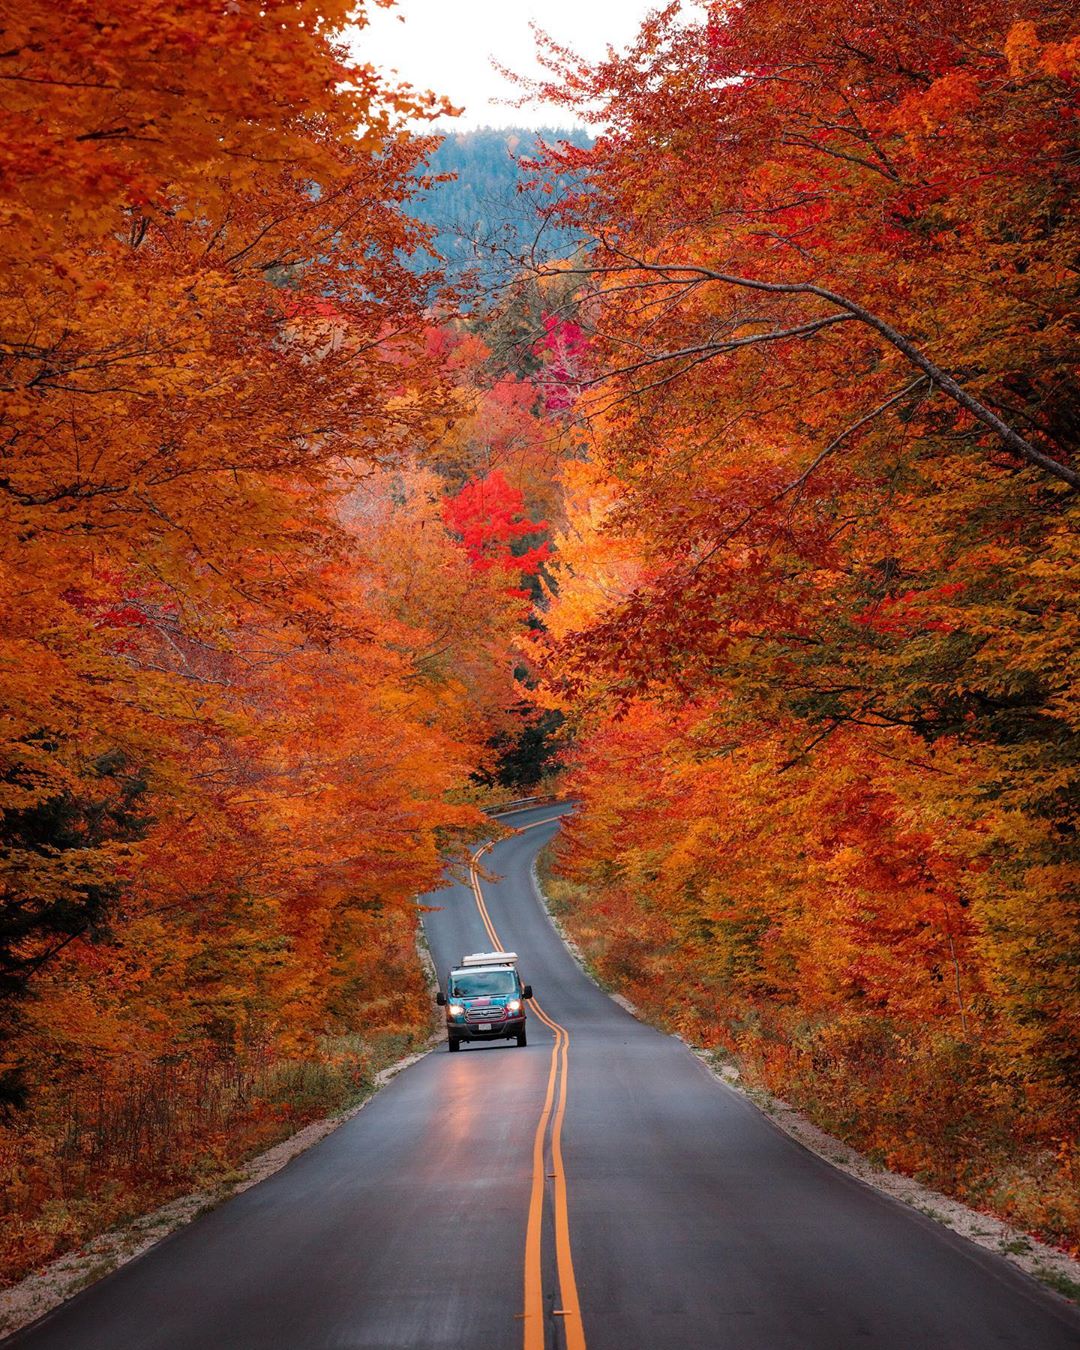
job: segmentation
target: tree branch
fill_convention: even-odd
[[[1080,491],[1080,472],[1042,452],[983,403],[962,387],[955,378],[925,355],[915,342],[858,302],[828,288],[808,282],[771,282],[724,272],[699,265],[650,263],[640,259],[629,259],[626,263],[562,270],[558,275],[579,274],[589,275],[620,274],[635,271],[652,273],[673,285],[681,278],[694,277],[728,286],[774,295],[805,295],[821,299],[876,332],[933,382],[935,386],[995,434],[1014,454]]]

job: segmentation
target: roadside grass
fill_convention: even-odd
[[[1038,1265],[1035,1272],[1040,1280],[1059,1294],[1069,1300],[1080,1304],[1080,1281],[1075,1280],[1061,1273],[1040,1265]]]
[[[50,1101],[51,1116],[29,1120],[21,1132],[8,1127],[0,1136],[0,1288],[8,1288],[32,1270],[65,1253],[78,1250],[97,1235],[135,1225],[161,1205],[192,1192],[210,1193],[203,1210],[220,1203],[240,1180],[244,1164],[313,1121],[350,1111],[372,1093],[379,1072],[427,1043],[433,1024],[426,1020],[379,1030],[322,1037],[305,1054],[274,1060],[258,1049],[225,1061],[195,1057],[185,1062],[155,1063],[109,1092],[88,1086],[83,1096]],[[82,1277],[86,1284],[97,1278],[94,1267]]]

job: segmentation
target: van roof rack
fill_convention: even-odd
[[[500,952],[474,953],[463,957],[461,963],[462,967],[486,965],[515,965],[518,958],[515,952]]]

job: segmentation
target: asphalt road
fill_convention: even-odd
[[[998,1259],[837,1171],[789,1139],[740,1096],[716,1083],[681,1043],[639,1024],[595,987],[572,962],[531,893],[529,863],[556,826],[548,823],[499,844],[483,861],[504,879],[481,887],[489,921],[501,942],[517,951],[543,1011],[529,1018],[529,1045],[468,1045],[452,1057],[442,1047],[397,1077],[357,1117],[276,1175],[195,1222],[4,1345],[12,1350],[480,1350],[869,1350],[1061,1350],[1080,1347],[1080,1315]],[[488,949],[491,937],[471,887],[456,884],[426,899],[442,907],[425,920],[439,973],[468,951]],[[524,826],[553,814],[544,807],[512,818]]]

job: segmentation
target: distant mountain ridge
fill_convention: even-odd
[[[491,292],[518,272],[514,259],[534,247],[543,258],[566,256],[578,242],[573,232],[546,227],[538,234],[537,197],[519,190],[527,178],[519,162],[534,155],[539,142],[568,141],[577,146],[590,146],[593,137],[582,128],[533,128],[507,127],[452,133],[445,138],[428,162],[431,175],[454,174],[456,179],[436,184],[412,205],[412,215],[436,228],[435,247],[445,260],[448,279],[455,282],[474,269],[482,293]]]

